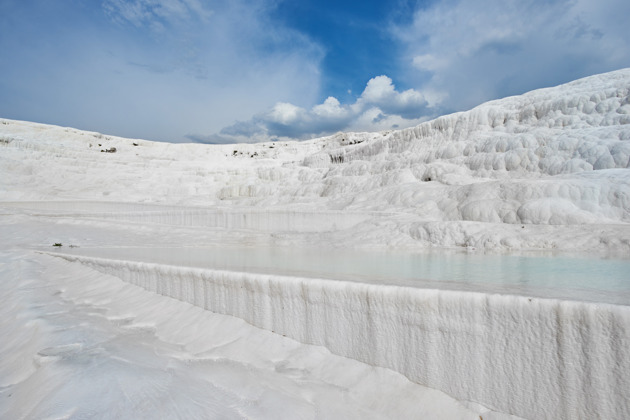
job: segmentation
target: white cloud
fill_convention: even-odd
[[[436,71],[445,68],[448,64],[448,60],[434,56],[433,54],[421,54],[414,56],[412,62],[413,66],[421,70],[432,71]]]
[[[447,110],[459,110],[469,108],[490,99],[524,92],[535,88],[554,85],[593,74],[630,66],[630,31],[626,28],[630,14],[630,2],[622,0],[483,0],[472,2],[461,0],[444,0],[415,10],[411,23],[394,27],[393,31],[407,51],[407,76],[412,85],[420,86],[432,105],[437,101]]]
[[[392,96],[397,96],[391,79],[386,76],[378,76],[368,81],[367,85],[361,96],[362,99],[368,102],[377,103],[384,100],[389,101]]]
[[[112,19],[121,23],[125,21],[133,24],[138,27],[146,25],[153,29],[159,29],[163,28],[163,22],[183,21],[193,18],[197,18],[203,20],[207,19],[213,12],[208,9],[198,0],[104,0],[102,6],[105,11]]]
[[[248,142],[269,141],[275,139],[306,139],[333,133],[341,130],[362,131],[376,131],[413,126],[427,119],[427,102],[421,93],[412,89],[401,92],[397,92],[391,79],[386,76],[378,76],[369,80],[363,92],[354,104],[342,105],[336,97],[329,97],[321,104],[313,106],[310,110],[288,103],[278,102],[266,112],[258,114],[249,121],[237,123],[223,129],[219,134],[208,136],[189,136],[194,140],[208,142]]]
[[[427,106],[427,102],[424,96],[418,91],[411,89],[404,91],[400,93],[396,91],[392,81],[388,76],[379,76],[370,80],[358,101],[356,105],[362,108],[371,105],[377,106],[387,114],[397,114],[409,119],[420,116]]]
[[[275,105],[266,115],[266,120],[272,123],[284,125],[290,125],[298,123],[300,120],[304,119],[306,112],[305,110],[289,103],[284,103],[280,102]]]
[[[214,139],[225,141],[254,141],[275,138],[308,138],[342,130],[380,130],[413,125],[439,113],[468,109],[488,100],[520,93],[542,87],[555,85],[593,74],[630,66],[630,33],[627,29],[627,21],[630,16],[630,3],[625,0],[482,0],[475,2],[460,0],[443,0],[418,6],[410,22],[392,27],[392,31],[406,52],[400,61],[405,63],[399,73],[413,89],[398,92],[389,76],[378,76],[371,79],[354,103],[342,104],[332,97],[310,109],[289,105],[290,101],[275,106],[246,122],[237,123],[221,131]]]
[[[101,131],[109,134],[167,141],[186,141],[186,134],[215,132],[236,121],[248,119],[280,101],[306,107],[316,102],[320,94],[320,63],[324,54],[318,44],[278,21],[271,14],[276,0],[218,0],[213,2],[194,0],[102,0],[102,8],[89,9],[74,2],[40,2],[46,7],[34,9],[33,2],[16,2],[14,11],[5,18],[10,24],[0,24],[0,61],[12,64],[1,69],[0,95],[4,100],[0,108],[8,116]],[[29,16],[26,25],[19,16]]]
[[[331,119],[346,118],[350,112],[348,108],[342,106],[337,98],[331,96],[326,99],[323,104],[318,105],[314,106],[312,112],[316,115],[321,118],[327,118]]]

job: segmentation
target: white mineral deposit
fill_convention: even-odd
[[[494,101],[403,130],[367,133],[342,133],[307,141],[219,145],[161,143],[0,118],[0,346],[0,418],[288,418],[304,418],[539,419],[630,419],[630,68]]]

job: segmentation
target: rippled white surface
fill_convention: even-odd
[[[439,419],[516,418],[475,405],[462,403],[442,392],[415,384],[398,373],[334,355],[322,347],[305,345],[280,335],[259,329],[237,318],[216,314],[177,300],[155,294],[77,264],[27,252],[8,252],[0,245],[0,291],[6,303],[0,307],[0,413],[1,419],[245,419],[299,418],[304,419],[377,419],[400,418]]]

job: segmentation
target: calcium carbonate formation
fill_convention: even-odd
[[[446,247],[491,252],[522,250],[551,250],[630,255],[630,69],[625,69],[483,104],[469,111],[444,116],[409,129],[370,133],[340,133],[310,141],[228,145],[169,144],[121,138],[73,129],[0,119],[0,206],[11,221],[42,220],[83,232],[84,226],[103,232],[114,232],[139,244],[157,238],[182,244],[244,242],[262,246],[316,246],[336,248],[419,249]],[[334,353],[400,372],[414,381],[498,410],[529,418],[628,418],[630,414],[630,312],[626,306],[468,292],[446,291],[207,270],[66,256],[74,265],[80,263],[162,295],[182,300],[215,312],[231,315],[306,343],[326,346]],[[86,235],[75,237],[98,243]]]

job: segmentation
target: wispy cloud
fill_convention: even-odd
[[[188,135],[191,140],[209,143],[255,142],[283,139],[305,139],[332,133],[342,130],[365,131],[376,131],[415,125],[424,120],[431,114],[428,102],[420,92],[410,89],[401,92],[397,91],[390,77],[382,75],[369,80],[363,92],[353,104],[341,104],[337,98],[330,96],[322,103],[307,109],[285,102],[279,102],[265,112],[258,114],[248,121],[238,122],[223,129],[217,134],[208,136],[200,135]]]
[[[210,17],[212,11],[208,9],[198,0],[104,0],[102,5],[103,9],[111,19],[120,23],[127,22],[139,27],[146,25],[155,30],[163,30],[166,22],[170,23],[187,21],[190,19],[197,19],[204,20]]]
[[[245,120],[280,101],[306,106],[316,102],[320,94],[320,64],[323,54],[321,46],[270,16],[276,0],[247,1],[243,0],[221,0],[210,3],[196,0],[104,0],[100,3],[78,2],[47,3],[42,0],[11,2],[11,15],[0,18],[0,61],[12,65],[0,67],[0,113],[7,118],[26,119],[102,131],[117,135],[172,141],[186,141],[185,134],[191,132],[215,132],[239,120]]]
[[[627,20],[630,15],[630,3],[624,0],[603,0],[595,2],[587,0],[483,0],[472,2],[460,0],[444,0],[416,10],[410,23],[393,27],[393,31],[407,51],[403,59],[407,67],[407,77],[416,86],[421,86],[427,96],[430,91],[445,109],[458,110],[469,108],[489,99],[520,93],[539,87],[550,86],[588,75],[612,70],[630,65],[630,32],[627,28]]]

